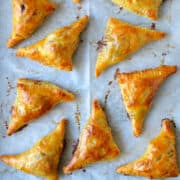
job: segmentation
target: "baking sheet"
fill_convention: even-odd
[[[71,0],[53,0],[59,4],[56,12],[49,16],[38,30],[28,39],[13,49],[7,49],[5,44],[11,32],[11,23],[12,17],[11,0],[1,0],[0,9],[0,113],[0,154],[11,154],[20,153],[30,148],[38,139],[47,134],[56,127],[56,123],[63,117],[69,118],[66,135],[66,140],[67,144],[60,162],[59,179],[80,180],[84,178],[88,180],[92,179],[103,180],[115,179],[130,180],[145,179],[138,177],[129,177],[117,174],[114,169],[118,166],[135,159],[141,155],[145,150],[149,141],[159,133],[161,125],[161,119],[168,117],[175,120],[176,126],[178,155],[180,155],[180,115],[179,111],[180,107],[180,70],[168,79],[160,89],[154,101],[153,106],[145,122],[143,134],[138,138],[133,137],[132,132],[131,124],[127,117],[118,86],[113,77],[116,69],[118,68],[122,71],[131,71],[158,66],[162,63],[176,65],[180,66],[180,32],[180,4],[179,0],[166,0],[160,10],[160,18],[158,22],[155,22],[157,29],[167,32],[168,36],[162,40],[148,45],[133,55],[127,60],[110,68],[97,79],[95,78],[94,73],[97,51],[96,42],[102,38],[108,18],[111,16],[142,26],[151,27],[152,21],[128,12],[125,10],[120,10],[118,6],[113,5],[110,0],[82,0],[82,5],[74,5]],[[25,77],[42,80],[49,81],[76,93],[76,101],[71,103],[63,103],[58,105],[47,114],[36,121],[30,124],[23,130],[9,137],[6,136],[6,126],[9,121],[11,108],[16,94],[16,83],[19,77]],[[73,147],[79,136],[80,131],[89,116],[91,105],[91,101],[95,98],[99,99],[102,105],[104,105],[112,131],[115,140],[121,150],[121,156],[112,162],[103,162],[97,163],[75,172],[71,175],[63,175],[62,170],[62,166],[66,164],[71,159],[72,155]],[[16,48],[28,45],[40,39],[56,28],[67,25],[83,14],[90,15],[90,21],[88,27],[81,37],[82,40],[74,57],[74,70],[70,73],[46,67],[30,60],[25,58],[19,58],[15,56]],[[42,179],[37,177],[22,173],[0,162],[0,180],[29,180]],[[180,177],[175,178],[168,178],[176,180]],[[76,122],[79,121],[80,125]]]

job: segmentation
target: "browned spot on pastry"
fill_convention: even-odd
[[[174,120],[170,120],[171,124],[175,129],[176,127],[176,122],[175,124]],[[165,121],[169,118],[166,118],[162,119],[161,124],[161,128],[163,125],[163,121]]]
[[[23,4],[20,5],[21,9],[21,13],[23,13],[25,9],[25,5]]]
[[[29,125],[27,124],[25,124],[25,125],[21,127],[21,128],[16,131],[16,132],[20,132],[21,131]]]
[[[39,80],[35,80],[37,81],[34,81],[35,86],[36,85],[40,85],[41,81]]]

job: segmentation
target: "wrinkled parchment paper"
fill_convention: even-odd
[[[136,180],[141,178],[123,176],[116,173],[114,168],[137,158],[144,153],[150,139],[154,138],[160,132],[161,122],[162,118],[169,118],[174,119],[176,125],[178,156],[180,161],[180,80],[180,70],[168,79],[160,89],[155,99],[151,110],[145,122],[143,134],[139,138],[135,138],[132,134],[131,124],[127,117],[118,86],[114,78],[114,73],[118,67],[121,72],[125,72],[158,66],[164,64],[180,65],[180,4],[179,0],[166,0],[163,4],[160,10],[160,18],[156,25],[156,29],[167,32],[168,36],[162,40],[148,45],[130,57],[125,61],[110,68],[97,79],[95,78],[94,74],[97,51],[96,42],[102,38],[108,18],[111,16],[139,25],[145,26],[150,28],[152,25],[152,21],[128,12],[112,4],[110,0],[83,0],[80,5],[73,4],[71,0],[53,0],[59,4],[57,10],[47,18],[40,28],[28,39],[23,42],[13,49],[7,49],[5,45],[6,41],[10,35],[11,31],[12,12],[11,5],[11,0],[1,0],[0,5],[0,154],[11,154],[20,153],[30,148],[40,138],[53,130],[56,126],[56,122],[65,117],[69,119],[66,135],[66,146],[60,161],[59,175],[59,179],[78,180],[84,179],[89,180],[111,180]],[[121,150],[121,156],[112,162],[100,162],[75,172],[71,175],[64,175],[62,172],[62,166],[66,164],[71,159],[74,146],[79,136],[80,131],[89,116],[91,105],[91,101],[95,98],[99,99],[101,103],[105,107],[109,122],[115,140]],[[10,118],[11,107],[13,103],[16,93],[16,83],[19,77],[25,77],[48,81],[54,83],[75,93],[76,95],[76,102],[64,103],[58,105],[47,114],[30,124],[21,131],[9,137],[6,136],[6,128]],[[25,58],[19,58],[15,56],[16,48],[28,45],[40,39],[55,29],[69,24],[84,14],[90,15],[90,21],[86,30],[81,36],[81,42],[74,57],[74,70],[69,73],[44,66]],[[0,180],[30,180],[41,179],[34,176],[28,175],[11,168],[0,162]],[[180,177],[171,179],[180,179]]]

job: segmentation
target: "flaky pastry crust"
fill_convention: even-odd
[[[57,104],[61,102],[66,102],[75,100],[75,96],[71,93],[51,83],[42,81],[33,80],[22,78],[23,79],[19,79],[17,86],[17,94],[14,105],[13,104],[12,111],[12,115],[7,132],[8,135],[11,135],[24,126],[30,122],[38,118],[43,115],[47,112]]]
[[[169,119],[164,119],[162,125],[162,129],[160,133],[157,137],[150,141],[146,151],[143,156],[142,156],[138,159],[132,162],[125,165],[123,165],[117,168],[117,172],[122,174],[129,175],[138,176],[142,176],[150,178],[162,178],[173,177],[177,177],[179,173],[178,167],[176,145],[176,139],[175,134],[173,130],[172,123]]]
[[[58,180],[58,166],[62,150],[63,150],[66,120],[64,119],[62,120],[61,120],[56,129],[48,135],[44,137],[39,141],[30,149],[26,151],[23,153],[15,155],[4,155],[0,156],[0,160],[7,164],[8,165],[21,171],[27,173],[45,178],[48,180]]]
[[[56,8],[56,4],[48,0],[14,0],[12,1],[13,13],[13,25],[12,34],[8,41],[7,42],[7,47],[12,47],[16,45],[25,39],[26,39],[41,25],[45,18],[47,16],[53,12]]]
[[[127,57],[141,48],[145,45],[153,41],[159,40],[163,38],[166,34],[163,32],[152,30],[138,26],[133,25],[111,17],[108,21],[104,37],[103,38],[103,45],[101,49],[99,51],[96,64],[96,73],[95,71],[96,77],[97,77],[106,69],[111,66],[116,64],[126,59]]]
[[[144,16],[152,20],[157,20],[158,18],[158,11],[161,4],[163,0],[113,0],[111,1],[118,5],[126,9],[139,15]]]
[[[91,117],[90,117],[81,133],[78,145],[76,150],[73,156],[71,161],[68,164],[68,165],[63,168],[63,172],[67,174],[96,162],[99,161],[108,161],[112,160],[117,157],[120,153],[119,149],[115,143],[112,136],[111,130],[108,125],[106,117],[97,100],[96,99],[93,103],[92,112]]]
[[[178,67],[174,66],[164,66],[166,65],[152,69],[148,69],[141,71],[137,71],[129,73],[121,73],[117,76],[117,80],[119,84],[121,91],[122,96],[125,106],[125,107],[130,119],[131,119],[132,123],[133,132],[135,136],[139,136],[141,134],[144,120],[146,118],[147,114],[150,109],[153,99],[156,94],[157,91],[161,85],[167,78],[169,76],[175,73]]]
[[[80,34],[85,28],[88,21],[88,16],[83,16],[82,18],[74,22],[69,26],[57,29],[51,33],[41,40],[29,46],[21,48],[18,49],[16,55],[22,57],[28,57],[47,66],[53,67],[58,69],[68,71],[72,71],[72,57],[79,44],[79,38]]]

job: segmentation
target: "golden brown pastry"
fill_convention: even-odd
[[[163,0],[113,0],[111,1],[118,5],[126,9],[139,15],[140,15],[144,16],[153,20],[157,20],[158,16],[158,11],[161,4]]]
[[[112,136],[111,130],[108,125],[106,117],[97,100],[96,99],[93,103],[92,112],[91,116],[87,122],[80,136],[79,142],[76,150],[71,160],[68,165],[63,168],[64,173],[68,174],[74,171],[96,162],[99,161],[108,161],[112,160],[117,157],[120,153],[119,149],[115,143]]]
[[[125,106],[125,107],[130,119],[131,119],[132,123],[133,132],[135,136],[139,136],[141,133],[144,120],[151,106],[154,97],[161,84],[165,81],[167,77],[174,73],[176,73],[177,67],[175,66],[164,66],[166,65],[152,69],[148,69],[141,71],[137,71],[129,73],[120,73],[117,77],[118,82],[121,90],[122,96]]]
[[[98,54],[96,66],[96,77],[98,77],[103,71],[109,67],[118,63],[124,60],[131,54],[135,52],[141,48],[145,45],[153,41],[155,41],[161,39],[167,35],[163,32],[160,32],[152,30],[138,26],[135,26],[130,24],[114,18],[110,18],[108,22],[103,40],[103,45]]]
[[[73,70],[72,69],[72,57],[74,53],[78,46],[80,33],[85,29],[88,20],[88,16],[83,16],[82,18],[73,23],[69,26],[57,29],[41,40],[29,46],[22,48],[18,49],[16,55],[19,56],[24,57],[28,57],[45,65],[59,69],[69,71]]]
[[[56,129],[48,135],[44,137],[39,141],[30,149],[26,151],[23,153],[15,155],[4,155],[0,156],[0,160],[7,164],[8,165],[21,171],[27,173],[42,177],[47,179],[48,180],[58,180],[58,166],[62,150],[63,149],[64,139],[66,120],[63,119],[58,125]]]
[[[10,123],[7,132],[8,136],[14,133],[21,128],[30,122],[41,116],[47,112],[58,103],[63,102],[73,101],[75,98],[73,94],[53,84],[46,82],[34,80],[26,79],[19,79],[17,86],[17,94],[16,99],[14,105],[12,109],[12,115]]]
[[[12,34],[10,38],[7,43],[7,47],[12,47],[16,45],[22,41],[27,38],[41,25],[45,18],[47,16],[52,13],[55,9],[56,8],[56,4],[48,0],[14,0],[12,1],[13,11],[13,25]]]
[[[166,119],[164,121],[163,119],[162,129],[160,133],[157,137],[150,141],[146,151],[143,156],[142,156],[138,159],[132,162],[125,165],[123,165],[117,168],[117,172],[122,174],[129,175],[138,176],[142,176],[150,178],[162,178],[173,177],[177,177],[179,173],[178,166],[176,151],[176,139],[175,134],[173,131],[172,125],[170,120]]]
[[[73,0],[74,3],[80,3],[80,0]]]

